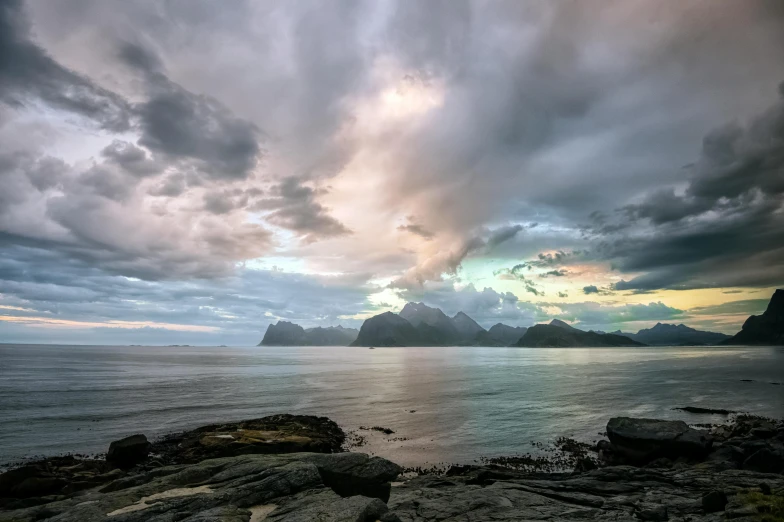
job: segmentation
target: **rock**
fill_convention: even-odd
[[[640,520],[649,521],[666,521],[669,519],[667,506],[659,504],[649,503],[643,503],[638,508],[635,514]]]
[[[586,457],[578,458],[573,471],[575,473],[581,473],[593,470],[597,468],[596,462],[590,458]]]
[[[232,423],[217,424],[200,427],[194,430],[170,436],[152,445],[152,452],[160,455],[161,461],[167,464],[195,463],[207,459],[233,456],[245,454],[274,454],[298,452],[309,452],[328,453],[339,452],[345,440],[345,433],[335,422],[325,417],[285,414]]]
[[[743,469],[764,473],[779,473],[784,471],[784,458],[781,453],[772,450],[767,448],[762,448],[748,457],[742,464]]]
[[[352,521],[377,520],[389,510],[381,499],[351,493],[351,488],[341,489],[344,482],[354,488],[380,487],[397,476],[398,466],[382,459],[361,454],[331,454],[294,453],[279,455],[249,455],[207,460],[192,465],[164,467],[138,473],[133,482],[126,482],[125,487],[93,489],[71,498],[50,499],[45,505],[0,510],[0,522],[31,522],[49,518],[61,522],[89,522],[109,519],[123,522],[174,521],[228,521],[247,522],[252,513],[265,513],[269,521]]]
[[[67,494],[83,489],[108,482],[122,475],[122,471],[116,469],[112,465],[100,460],[78,459],[71,456],[55,457],[29,463],[24,466],[0,474],[0,498],[29,499],[51,495]]]
[[[354,496],[343,498],[328,490],[312,490],[301,494],[287,501],[269,514],[265,520],[272,522],[311,522],[315,521],[324,522],[369,522],[379,520],[388,510],[387,505],[379,499],[360,496]]]
[[[707,458],[707,462],[711,463],[717,470],[730,469],[739,469],[744,459],[744,454],[741,449],[731,445],[724,445],[711,453]]]
[[[705,513],[712,513],[722,511],[724,511],[728,501],[727,495],[722,491],[714,490],[702,496],[702,507]]]
[[[358,453],[343,453],[326,457],[314,456],[310,461],[315,463],[324,483],[342,496],[360,495],[378,498],[386,502],[389,498],[392,483],[402,471],[401,467],[385,459],[377,457],[368,458],[366,455]]]
[[[668,469],[672,468],[675,464],[671,460],[667,458],[661,457],[654,460],[646,464],[646,468],[652,468],[656,469],[657,468]]]
[[[679,410],[697,414],[713,414],[728,415],[736,412],[730,410],[722,409],[706,408],[690,406],[685,407],[677,407],[672,409]]]
[[[681,457],[692,459],[702,459],[709,453],[712,443],[710,435],[706,432],[690,428],[685,422],[638,418],[618,417],[610,419],[607,425],[607,435],[613,446],[614,451],[621,454],[632,463],[645,463],[661,457],[675,459]]]
[[[762,439],[766,439],[773,438],[777,433],[776,429],[772,427],[760,427],[751,429],[751,434],[756,437]]]
[[[52,496],[40,500],[40,505],[0,504],[0,522],[34,522],[47,519],[56,522],[216,522],[244,522],[264,520],[268,522],[335,521],[428,522],[432,521],[559,520],[583,521],[610,520],[673,520],[699,522],[717,522],[721,515],[705,513],[712,506],[711,492],[734,492],[726,509],[733,516],[760,515],[757,506],[774,506],[784,488],[784,477],[743,470],[728,470],[718,473],[702,464],[681,469],[655,469],[626,466],[605,467],[574,475],[559,473],[531,473],[503,468],[471,466],[454,467],[447,480],[441,475],[421,475],[396,484],[386,506],[384,500],[342,489],[341,482],[360,487],[368,483],[382,484],[395,478],[400,467],[381,458],[360,454],[291,453],[276,455],[243,455],[139,471],[124,478],[124,487],[88,489],[70,498]],[[766,483],[773,494],[765,497],[757,492],[760,483]]]
[[[150,448],[150,444],[147,439],[143,434],[137,434],[112,442],[106,455],[106,460],[123,468],[129,468],[141,462],[147,458]]]

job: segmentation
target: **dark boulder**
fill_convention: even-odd
[[[702,506],[705,513],[711,513],[724,511],[728,501],[727,495],[722,491],[714,490],[702,496]]]
[[[0,498],[21,498],[40,497],[57,493],[65,486],[66,482],[64,479],[57,477],[53,474],[34,465],[30,465],[11,470],[0,475]]]
[[[712,439],[707,432],[690,428],[684,421],[671,421],[651,419],[622,417],[611,418],[607,425],[607,435],[613,446],[614,453],[620,454],[632,463],[643,464],[662,457],[673,459],[682,458],[693,460],[703,459],[710,451],[712,444]]]
[[[99,460],[76,458],[72,456],[64,456],[49,458],[29,463],[25,465],[0,474],[0,498],[29,499],[44,497],[51,495],[59,495],[68,494],[116,479],[123,473],[109,463]]]
[[[751,455],[743,462],[742,469],[765,473],[777,473],[784,472],[784,456],[780,453],[767,448],[762,448]]]
[[[106,461],[116,465],[122,468],[128,468],[140,463],[148,457],[150,449],[150,444],[144,434],[137,434],[112,442],[106,456]]]
[[[378,498],[386,502],[389,498],[391,490],[391,482],[402,472],[402,468],[396,464],[379,457],[369,457],[363,454],[355,453],[345,453],[337,455],[312,456],[311,460],[317,467],[323,482],[341,496],[346,497],[358,495],[374,498]]]

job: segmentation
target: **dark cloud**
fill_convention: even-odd
[[[179,196],[185,192],[187,188],[186,181],[186,176],[182,173],[174,173],[169,175],[157,185],[150,190],[150,194],[154,196],[173,197]]]
[[[263,222],[292,230],[301,241],[281,254],[326,271],[371,272],[404,292],[424,291],[434,282],[469,281],[477,261],[491,256],[510,268],[496,276],[517,280],[520,296],[542,292],[531,279],[560,277],[577,264],[602,265],[624,279],[615,286],[627,292],[730,286],[764,286],[783,281],[782,101],[762,113],[761,96],[783,78],[784,17],[766,1],[684,2],[668,7],[610,1],[603,4],[445,1],[391,2],[280,3],[238,2],[229,9],[211,2],[173,0],[151,8],[146,2],[29,0],[23,7],[19,1],[0,0],[0,240],[5,248],[34,248],[63,260],[149,282],[231,277],[241,262],[264,255],[276,241]],[[601,330],[613,316],[584,304],[579,321]],[[539,318],[538,313],[493,295],[488,309]],[[636,310],[617,308],[618,317],[666,316],[670,311],[655,307]],[[393,234],[402,216],[417,216],[399,229],[430,241],[407,241]],[[486,299],[484,292],[442,291],[443,299]],[[89,300],[95,288],[62,290],[63,299]],[[156,298],[152,286],[139,285],[138,302]],[[373,205],[364,215],[347,205]],[[51,265],[33,264],[29,270],[51,270]]]
[[[74,113],[96,122],[102,128],[115,132],[128,131],[131,126],[131,109],[127,101],[120,96],[97,85],[94,81],[59,64],[32,40],[30,25],[21,0],[1,0],[0,5],[0,100],[13,106],[26,106],[39,100],[52,107]]]
[[[409,223],[397,227],[397,230],[407,232],[421,237],[428,240],[432,239],[435,235],[423,225],[416,222],[411,222],[411,218],[409,218]]]
[[[612,289],[604,288],[600,288],[595,285],[587,285],[589,286],[584,286],[582,290],[585,295],[595,294],[598,295],[612,295]]]
[[[713,130],[705,138],[699,159],[690,167],[685,190],[678,192],[670,188],[657,190],[638,203],[624,207],[619,213],[624,225],[608,229],[604,224],[606,219],[595,220],[592,230],[600,240],[597,250],[623,272],[644,272],[631,280],[623,280],[615,285],[616,290],[649,291],[663,288],[682,289],[741,286],[750,287],[770,287],[784,282],[784,265],[780,261],[784,252],[784,219],[782,211],[784,199],[784,92],[780,92],[780,99],[767,110],[755,117],[745,126],[735,123]]]
[[[266,217],[267,221],[271,223],[293,231],[301,235],[305,241],[311,242],[326,238],[350,234],[351,230],[328,214],[329,210],[317,202],[317,197],[326,191],[323,189],[315,189],[304,184],[302,179],[291,177],[285,179],[271,190],[272,197],[261,199],[254,206],[255,210],[271,211]]]
[[[66,330],[60,342],[79,342],[148,343],[158,343],[167,339],[190,339],[189,344],[257,344],[267,324],[282,319],[308,326],[339,324],[356,327],[361,322],[344,317],[372,307],[366,298],[375,289],[363,281],[351,278],[307,276],[274,271],[245,269],[219,280],[163,281],[146,281],[111,275],[80,260],[60,256],[53,252],[36,248],[14,246],[3,250],[7,253],[0,260],[0,305],[5,306],[0,315],[14,315],[21,321],[11,325],[0,321],[0,329],[6,342],[35,341],[36,326],[43,324],[35,318],[82,322],[142,322],[211,328],[211,332],[185,332],[151,326],[155,332],[141,327],[98,332],[90,326],[80,328],[76,323],[69,330],[78,332],[82,337],[69,337]]]
[[[486,241],[488,248],[492,248],[513,239],[523,228],[521,224],[511,226],[501,227],[492,231],[492,232]]]
[[[697,307],[690,309],[689,313],[693,315],[735,315],[739,314],[743,316],[748,316],[763,313],[769,304],[770,299],[750,299],[735,301],[713,305]]]
[[[137,44],[126,43],[121,46],[120,57],[130,66],[142,73],[147,85],[149,99],[136,105],[133,110],[138,114],[141,133],[140,144],[155,152],[177,159],[193,159],[201,162],[202,169],[212,178],[245,178],[255,166],[261,153],[258,141],[260,137],[259,130],[255,124],[234,115],[228,108],[212,97],[193,93],[172,81],[165,75],[161,60],[149,50]]]
[[[166,166],[154,161],[148,157],[147,152],[131,143],[120,140],[114,140],[111,144],[106,146],[101,152],[101,155],[133,175],[144,177],[159,174]]]

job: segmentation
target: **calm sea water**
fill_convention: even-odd
[[[561,435],[589,441],[596,439],[611,416],[626,415],[687,420],[692,423],[721,421],[723,416],[693,415],[671,409],[676,406],[699,405],[784,418],[784,386],[770,383],[784,381],[784,348],[623,348],[547,349],[456,347],[444,348],[413,348],[257,347],[235,348],[0,345],[0,462],[68,452],[93,453],[105,451],[109,441],[141,431],[150,437],[214,422],[244,419],[285,412],[327,415],[348,430],[377,425],[394,429],[396,441],[372,431],[364,451],[382,455],[405,465],[471,462],[482,456],[507,455],[530,451],[530,441],[548,442]]]

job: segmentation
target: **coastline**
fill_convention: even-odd
[[[69,521],[111,520],[129,522],[148,520],[236,521],[285,520],[381,520],[385,522],[453,519],[458,520],[543,519],[593,520],[597,519],[686,520],[773,520],[784,492],[784,422],[745,415],[733,415],[728,423],[700,431],[680,421],[658,421],[620,417],[608,420],[607,437],[592,446],[561,438],[555,441],[561,451],[537,458],[526,455],[489,459],[476,465],[459,465],[427,470],[407,470],[386,459],[352,451],[351,436],[326,417],[280,415],[247,421],[209,425],[186,432],[172,434],[150,444],[141,434],[112,444],[105,460],[55,456],[0,474],[0,521],[58,520]],[[382,431],[389,428],[374,426],[367,430]]]

